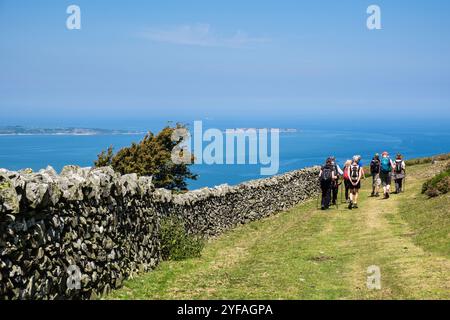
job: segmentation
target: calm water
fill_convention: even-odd
[[[367,164],[374,152],[380,152],[386,149],[392,153],[401,152],[407,158],[427,156],[442,153],[450,152],[450,129],[442,129],[436,130],[417,130],[413,132],[406,130],[391,131],[387,134],[371,133],[359,131],[347,132],[336,130],[306,130],[295,133],[280,134],[280,173],[322,163],[326,156],[335,155],[340,163],[356,153],[363,155],[363,161]],[[84,166],[91,166],[97,155],[102,150],[113,144],[116,150],[142,138],[142,135],[106,135],[104,136],[0,136],[0,168],[7,168],[11,170],[17,170],[23,168],[31,168],[36,171],[51,164],[58,172],[64,165],[73,164]],[[192,171],[199,174],[199,179],[188,184],[192,189],[207,186],[215,186],[223,183],[234,184],[259,177],[260,165],[193,165]]]

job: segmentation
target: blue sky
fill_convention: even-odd
[[[55,123],[82,124],[86,118],[117,123],[151,119],[177,120],[212,119],[304,119],[326,117],[344,118],[355,110],[362,116],[376,115],[386,117],[401,115],[406,119],[450,119],[450,2],[445,0],[417,1],[380,1],[376,0],[314,1],[237,0],[217,1],[204,0],[128,1],[42,1],[0,0],[0,108],[2,112],[0,124],[23,124]],[[381,7],[382,30],[369,31],[366,27],[367,7],[375,3]],[[80,5],[82,30],[66,30],[66,8],[72,4]]]

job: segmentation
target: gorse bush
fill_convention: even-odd
[[[161,236],[161,252],[163,260],[181,260],[191,258],[200,257],[206,241],[200,236],[187,233],[183,222],[179,218],[171,217],[164,217],[161,221],[161,228],[160,232]]]
[[[434,197],[439,196],[439,195],[448,193],[450,189],[450,165],[447,165],[446,169],[434,177],[423,184],[422,189],[422,193],[423,193],[430,197]]]

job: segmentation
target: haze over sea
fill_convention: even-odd
[[[371,123],[369,119],[363,123],[345,124],[345,122],[334,123],[329,121],[325,123],[307,121],[297,122],[286,120],[268,121],[230,121],[204,120],[203,125],[204,130],[211,128],[225,129],[230,128],[250,127],[297,128],[297,133],[280,133],[280,173],[323,163],[326,156],[335,155],[340,164],[355,154],[362,154],[364,165],[368,163],[375,152],[389,151],[393,154],[400,152],[407,158],[430,156],[442,153],[450,152],[450,129],[445,121],[410,121],[406,124],[392,120],[382,123]],[[0,136],[0,168],[15,170],[30,168],[36,171],[49,165],[60,171],[64,165],[72,164],[83,166],[91,166],[99,152],[111,145],[117,150],[141,139],[143,134],[134,135],[94,135],[90,136],[58,135]],[[232,185],[252,179],[260,178],[260,165],[193,165],[192,171],[199,175],[198,181],[189,181],[189,189],[211,187],[225,183]],[[162,121],[145,124],[136,121],[133,125],[118,123],[110,123],[106,125],[99,123],[90,123],[88,127],[145,131],[150,130],[157,132],[166,124]]]

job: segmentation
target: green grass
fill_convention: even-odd
[[[342,205],[337,209],[324,212],[316,209],[314,200],[263,220],[238,227],[207,243],[201,257],[182,261],[169,261],[161,263],[156,270],[126,281],[123,288],[112,292],[107,299],[400,299],[427,298],[450,299],[449,208],[449,197],[444,197],[428,200],[420,192],[420,186],[429,176],[422,176],[432,164],[422,164],[410,168],[406,193],[394,195],[388,200],[367,197],[370,192],[369,180],[364,181],[359,210],[350,211]],[[382,290],[369,290],[366,286],[367,268],[372,265],[380,266],[382,275]]]
[[[421,194],[422,185],[421,180],[413,180],[408,187],[411,188],[411,196],[400,204],[400,212],[403,219],[408,222],[413,232],[412,237],[416,244],[430,251],[450,258],[450,194],[445,194],[438,197],[429,199],[428,196]],[[422,171],[426,171],[428,166],[422,166],[417,168]],[[434,177],[442,177],[442,174],[439,174]]]

